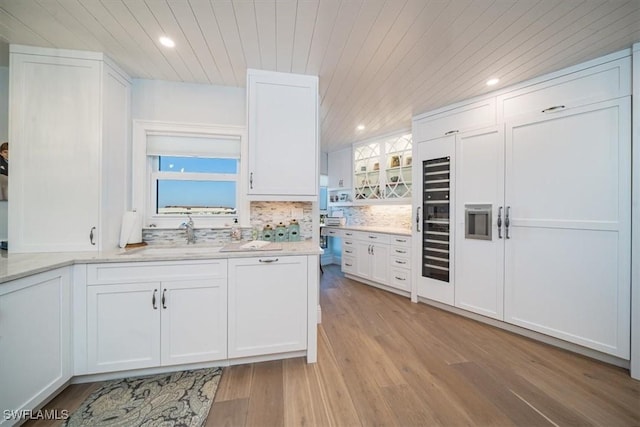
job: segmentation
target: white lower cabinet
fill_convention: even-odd
[[[174,281],[163,284],[161,326],[161,359],[162,365],[168,365],[225,359],[227,355],[227,284],[225,279],[211,279],[207,280],[196,280]]]
[[[29,410],[37,407],[71,378],[71,311],[70,276],[68,268],[62,268],[1,284],[0,290],[0,383],[0,409],[5,410]],[[5,414],[0,419],[0,424],[5,425],[13,424],[17,419],[7,419]]]
[[[159,293],[160,283],[134,283],[111,285],[88,286],[87,295],[87,337],[88,373],[94,373],[151,367],[160,365],[160,326]]]
[[[372,244],[366,241],[361,242],[357,242],[357,246],[356,250],[357,254],[356,267],[356,275],[366,279],[385,284],[388,282],[389,264],[389,249],[388,245],[376,244]]]
[[[411,279],[410,238],[402,235],[391,235],[358,231],[348,231],[350,238],[345,238],[343,244],[342,272],[371,282],[407,292],[411,292]]]
[[[260,257],[229,259],[228,311],[229,341],[229,358],[234,358],[281,353],[307,349],[307,256],[285,256],[283,257]]]
[[[89,266],[89,281],[87,289],[87,373],[96,373],[220,360],[227,359],[227,287],[225,261],[216,260],[208,262],[190,262],[186,264],[140,263]],[[171,279],[161,281],[158,273]]]

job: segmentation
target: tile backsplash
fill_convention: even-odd
[[[267,223],[274,226],[281,221],[288,225],[291,219],[297,219],[300,225],[300,235],[303,240],[312,239],[312,202],[250,202],[250,227],[241,228],[243,240],[251,240],[253,227],[261,231]],[[177,244],[186,243],[186,235],[184,229],[166,229],[144,228],[142,232],[143,241],[149,244]],[[231,242],[231,228],[217,229],[195,228],[194,231],[197,242],[204,242],[214,245],[222,245]],[[292,217],[292,210],[302,211],[302,216],[298,218]]]
[[[291,219],[297,219],[300,225],[300,234],[302,239],[312,239],[312,228],[313,223],[312,212],[312,202],[251,202],[250,206],[251,214],[250,221],[252,227],[257,227],[260,231],[267,224],[274,226],[281,221],[288,225]],[[292,210],[302,210],[302,216],[297,218],[292,217]]]
[[[343,207],[331,210],[334,212],[341,209],[348,225],[386,227],[411,229],[412,205],[372,205],[370,206],[361,206]]]

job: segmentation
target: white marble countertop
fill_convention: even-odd
[[[110,251],[96,252],[73,252],[17,254],[0,251],[0,283],[6,282],[53,269],[78,264],[117,262],[174,261],[198,259],[221,259],[262,256],[318,255],[324,253],[318,244],[311,241],[303,241],[299,242],[286,242],[278,243],[281,249],[277,250],[250,250],[239,252],[220,252],[221,246],[202,244],[174,246],[152,245],[134,249],[118,249]]]
[[[343,226],[332,226],[322,225],[322,227],[344,230],[349,230],[367,232],[372,232],[379,233],[396,235],[409,236],[410,238],[412,232],[411,229],[403,228],[372,226],[347,225]]]

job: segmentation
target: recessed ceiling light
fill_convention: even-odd
[[[497,78],[490,78],[486,83],[486,85],[491,86],[496,85],[500,80]]]
[[[357,126],[357,130],[361,130],[360,131],[365,129],[365,126],[361,124]]]
[[[159,41],[163,46],[173,48],[171,47],[175,47],[175,42],[170,38],[165,36],[161,36],[159,39]]]

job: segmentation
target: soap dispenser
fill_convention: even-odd
[[[234,223],[231,230],[231,236],[232,240],[241,240],[242,235],[238,224],[238,220],[239,219],[235,218]]]

